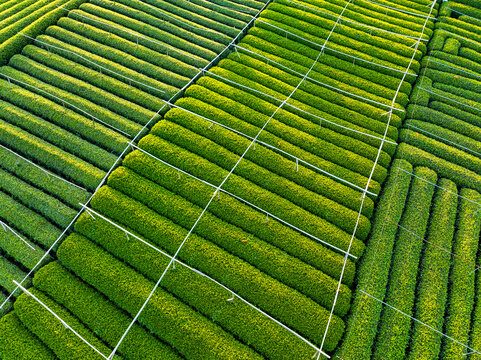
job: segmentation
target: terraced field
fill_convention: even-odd
[[[477,260],[481,215],[478,133],[481,5],[476,2],[450,1],[440,6],[433,0],[327,0],[277,0],[267,3],[251,0],[145,0],[93,0],[79,4],[64,17],[34,37],[0,69],[0,197],[6,206],[0,207],[0,287],[1,312],[8,313],[0,319],[0,359],[21,359],[327,359],[477,359],[480,337]]]

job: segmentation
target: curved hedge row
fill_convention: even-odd
[[[474,306],[475,288],[475,277],[472,272],[476,267],[479,237],[481,224],[479,220],[480,215],[477,211],[479,206],[469,201],[462,198],[459,202],[459,206],[457,218],[457,230],[454,238],[453,251],[456,255],[453,259],[449,280],[449,294],[444,326],[445,334],[465,344],[469,344],[470,334],[470,328],[467,324],[471,324],[472,312]],[[448,339],[443,339],[443,346],[442,350],[443,358],[447,360],[462,360],[464,357],[465,347],[455,343]],[[481,196],[477,192],[467,189],[461,189],[460,195],[477,203],[481,203]],[[474,340],[476,337],[472,334]]]
[[[437,184],[443,189],[437,189],[435,196],[427,238],[428,243],[425,249],[422,260],[414,316],[417,319],[439,331],[443,332],[444,314],[447,295],[450,264],[452,243],[454,233],[458,199],[456,185],[448,179],[441,179]],[[418,360],[436,358],[440,352],[442,336],[417,322],[413,324],[412,341],[407,359]],[[438,250],[444,248],[447,252]]]
[[[203,359],[215,357],[226,359],[261,359],[262,357],[246,346],[240,343],[220,328],[164,290],[159,288],[154,294],[137,321],[146,327],[189,359]],[[71,234],[62,244],[57,253],[60,261],[78,276],[104,294],[118,306],[133,316],[136,314],[152,290],[154,284],[138,273],[80,235]]]
[[[256,205],[278,217],[325,241],[329,238],[329,243],[341,249],[346,250],[351,239],[351,235],[322,219],[302,209],[288,201],[232,173],[222,188]],[[158,137],[149,134],[140,140],[139,146],[153,155],[193,175],[203,179],[217,186],[224,180],[228,172],[208,161]],[[353,243],[352,250],[353,255],[358,256],[362,253],[364,245],[357,237]]]
[[[52,262],[39,270],[34,277],[34,286],[54,299],[60,305],[67,309],[113,349],[132,320],[131,318],[96,290],[80,280],[57,262]],[[146,359],[179,360],[180,358],[170,347],[161,342],[136,322],[119,348],[119,354],[126,359]]]
[[[43,139],[65,151],[77,156],[82,159],[103,170],[108,170],[112,164],[116,161],[116,156],[105,150],[75,135],[58,125],[45,120],[9,103],[0,100],[0,118],[38,137]]]
[[[57,359],[56,357],[47,346],[43,343],[25,327],[16,314],[13,312],[8,314],[0,319],[0,357],[5,360],[28,360],[32,359],[41,360],[53,360]],[[2,301],[0,295],[0,301]]]
[[[324,198],[292,182],[265,169],[244,158],[236,168],[236,175],[275,194],[305,210],[326,220],[347,232],[353,232],[358,214],[354,211],[342,207],[335,203],[330,202],[326,203]],[[213,141],[207,139],[169,121],[162,121],[155,125],[151,133],[188,151],[198,155],[226,170],[231,170],[238,160],[237,154],[230,152]],[[361,216],[357,233],[359,239],[364,240],[370,232],[370,222],[366,217]],[[250,142],[249,140],[246,145],[241,151],[246,149]]]
[[[326,323],[329,312],[323,307],[312,300],[267,275],[256,268],[197,235],[191,234],[182,249],[178,258],[221,282],[228,287],[272,315],[291,328],[312,339],[320,340],[320,335],[317,328],[312,327],[313,322],[321,325]],[[182,228],[138,202],[108,187],[103,187],[92,200],[92,206],[109,218],[129,227],[169,253],[173,255],[188,234],[188,229]],[[349,304],[349,294],[347,286],[340,295],[340,301],[339,313],[344,313]],[[343,321],[336,316],[334,320],[334,329],[342,333]],[[329,303],[329,299],[321,299],[325,302]],[[195,222],[197,218],[192,218],[191,223]],[[271,298],[276,293],[275,299]]]
[[[14,303],[15,313],[26,327],[41,340],[44,344],[48,346],[58,359],[63,360],[95,359],[99,358],[99,354],[85,343],[79,337],[66,327],[36,300],[28,295],[24,293]],[[59,305],[43,293],[33,288],[28,290],[47,306],[64,321],[99,351],[103,354],[108,356],[110,352],[108,347],[104,345],[101,341],[76,318],[69,313],[65,308]],[[121,356],[115,355],[113,359],[121,360]]]
[[[203,219],[194,230],[194,233],[210,241],[234,255],[244,260],[270,276],[308,296],[327,307],[331,302],[337,286],[337,280],[325,275],[295,258],[288,255],[278,249],[263,242],[238,228],[228,224],[206,211]],[[192,226],[192,220],[196,219],[201,209],[177,195],[173,194],[164,188],[151,182],[128,169],[122,167],[115,170],[109,178],[108,185],[128,196],[147,205],[159,214],[188,229]],[[350,291],[345,285],[340,293],[342,304],[349,298]],[[348,274],[348,279],[352,278],[354,274]],[[352,272],[352,268],[347,269]]]
[[[412,167],[407,161],[395,159],[393,163],[389,177],[385,186],[384,192],[379,201],[373,221],[373,227],[370,238],[368,241],[366,253],[361,260],[357,274],[357,287],[350,313],[346,325],[346,332],[343,342],[336,353],[340,358],[362,360],[370,360],[373,346],[382,309],[382,304],[361,292],[361,290],[380,299],[384,299],[389,276],[393,248],[398,228],[396,224],[400,221],[408,194],[411,181],[411,176],[397,167],[412,172]],[[395,200],[391,205],[391,198]],[[389,217],[390,221],[385,221]]]
[[[174,295],[246,344],[248,344],[260,354],[271,359],[283,359],[287,360],[298,356],[312,357],[313,349],[294,335],[264,315],[237,298],[233,302],[226,301],[232,294],[210,280],[180,265],[176,265],[162,281],[162,286]],[[120,259],[151,279],[157,280],[168,263],[168,259],[131,237],[129,241],[125,241],[125,233],[100,219],[93,221],[89,216],[83,215],[76,225],[76,231],[83,233],[91,239]],[[330,342],[328,346],[335,346]]]
[[[342,267],[343,257],[327,248],[321,244],[309,238],[273,219],[266,220],[266,216],[245,204],[229,196],[222,196],[212,203],[208,211],[221,219],[238,227],[264,241],[273,245],[311,265],[334,278],[339,278]],[[200,207],[204,207],[212,194],[212,188],[183,174],[179,180],[177,171],[138,151],[134,151],[125,157],[124,165],[141,175],[164,187],[172,192],[181,196]],[[353,263],[349,260],[347,264],[348,268],[353,267]],[[352,278],[346,281],[352,283]],[[346,276],[352,272],[348,270]]]
[[[416,177],[412,181],[405,209],[400,222],[400,227],[394,250],[386,297],[384,301],[407,314],[411,314],[415,298],[415,290],[417,282],[417,276],[422,249],[424,245],[423,241],[427,228],[430,213],[431,203],[435,188],[432,184],[438,182],[436,174],[430,169],[417,167],[414,171],[414,175],[431,182],[431,184]],[[411,319],[400,313],[388,307],[384,307],[377,335],[377,342],[372,359],[381,359],[400,360],[404,359],[410,336]]]

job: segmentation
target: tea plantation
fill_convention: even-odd
[[[481,227],[481,136],[477,137],[481,123],[481,1],[381,0],[116,0],[64,1],[0,0],[0,145],[0,359],[347,359],[481,359],[481,304],[478,244]]]

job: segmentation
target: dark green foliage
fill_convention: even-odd
[[[132,319],[101,294],[77,278],[56,261],[41,268],[34,278],[34,284],[36,288],[44,292],[67,309],[113,349],[129,325]],[[131,329],[119,349],[119,354],[128,359],[141,359],[148,360],[152,359],[173,360],[180,359],[173,350],[161,342],[136,323]]]
[[[400,226],[395,246],[386,297],[384,301],[407,314],[412,314],[415,297],[415,291],[421,251],[424,246],[424,239],[429,218],[432,198],[437,180],[436,174],[430,169],[419,167],[414,170],[415,179],[413,178],[406,207],[400,222]],[[403,314],[388,307],[384,307],[378,332],[376,345],[373,359],[381,359],[400,360],[404,359],[406,349],[408,345],[411,326],[411,319]],[[386,222],[392,220],[387,218]]]
[[[92,120],[80,115],[73,111],[53,102],[30,91],[14,85],[10,86],[6,80],[0,80],[0,98],[11,103],[16,106],[44,119],[48,119],[51,122],[80,135],[85,139],[90,140],[92,143],[100,145],[105,148],[118,153],[122,152],[128,142],[126,138],[113,130],[109,129],[102,125],[92,122]]]
[[[37,243],[46,247],[51,246],[61,233],[61,230],[60,230],[49,222],[42,216],[25,207],[14,199],[3,192],[0,192],[0,198],[2,206],[0,208],[0,218],[9,225],[33,240]],[[24,243],[19,243],[19,246],[24,246],[24,250],[28,251],[29,248]],[[0,227],[0,232],[4,229]]]
[[[16,286],[13,281],[21,282],[25,277],[26,273],[13,263],[4,257],[0,255],[0,287],[3,287],[8,293],[12,293],[15,290]],[[21,294],[21,290],[17,290],[13,295],[15,298]],[[31,283],[31,279],[27,279],[24,283],[25,286],[29,286]]]
[[[339,278],[342,265],[343,257],[333,252],[314,240],[306,237],[275,220],[271,219],[266,220],[266,216],[241,202],[229,196],[221,196],[209,206],[209,211],[218,217],[269,243],[294,256],[335,278]],[[154,159],[138,151],[134,151],[128,155],[124,161],[124,165],[145,177],[148,178],[197,205],[203,207],[212,195],[212,188],[190,177],[182,175],[179,180],[177,171],[160,163]],[[353,265],[349,260],[347,269]],[[352,273],[347,270],[346,275]],[[349,279],[348,284],[353,280]]]
[[[0,157],[2,160],[0,167],[10,172],[19,178],[56,197],[64,200],[64,202],[77,209],[80,208],[79,202],[84,203],[86,202],[90,195],[88,192],[65,182],[60,179],[50,175],[9,151],[0,147]]]
[[[254,351],[237,341],[219,327],[162,289],[157,289],[137,321],[146,327],[177,350],[188,359],[220,358],[225,359],[262,359]],[[85,281],[107,296],[110,300],[133,316],[136,314],[152,290],[154,284],[135,271],[83,237],[74,233],[63,242],[57,253],[61,262]]]
[[[0,357],[4,360],[29,360],[33,359],[38,360],[53,360],[57,359],[50,349],[29,331],[21,322],[16,313],[13,312],[0,319]]]
[[[0,117],[9,123],[18,127],[38,137],[43,139],[65,151],[70,153],[98,167],[103,170],[109,170],[118,157],[99,147],[84,140],[72,133],[57,125],[53,124],[18,107],[6,102],[0,100]]]
[[[447,294],[448,282],[452,244],[457,208],[457,189],[454,183],[446,179],[441,179],[438,184],[442,189],[437,188],[427,237],[427,243],[424,251],[421,265],[414,316],[418,320],[441,332],[443,331],[444,316]],[[440,351],[442,335],[419,323],[414,323],[411,341],[411,347],[407,359],[417,360],[437,358]],[[441,252],[439,248],[446,250]]]
[[[0,119],[0,142],[11,147],[15,151],[31,158],[39,159],[44,166],[49,169],[53,169],[68,179],[74,179],[75,182],[89,189],[95,189],[105,175],[103,171],[76,157],[57,148],[43,140],[7,123]]]
[[[377,332],[377,328],[383,306],[376,300],[364,294],[361,290],[380,299],[384,299],[389,276],[393,248],[398,228],[396,225],[400,220],[403,212],[411,181],[411,175],[397,168],[399,167],[412,173],[412,166],[404,160],[395,160],[383,194],[380,199],[374,218],[373,227],[365,255],[362,259],[357,274],[357,287],[346,329],[345,340],[337,351],[337,356],[346,359],[367,360],[371,359],[371,349]]]
[[[0,190],[8,193],[26,206],[38,212],[57,225],[61,228],[66,228],[72,219],[73,219],[77,212],[56,199],[49,196],[40,190],[24,182],[12,175],[0,169]]]
[[[457,220],[457,230],[454,238],[453,253],[457,255],[452,258],[452,266],[450,274],[449,289],[449,296],[444,328],[447,335],[465,344],[469,344],[470,327],[472,310],[474,305],[475,289],[475,276],[473,272],[477,261],[476,257],[478,250],[478,244],[481,224],[480,219],[479,207],[476,203],[481,203],[481,196],[476,191],[461,188],[460,195],[469,200],[460,199]],[[443,359],[450,360],[461,360],[464,358],[465,348],[446,338],[443,341]],[[473,339],[477,338],[473,335]]]

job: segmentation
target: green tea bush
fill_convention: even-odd
[[[79,202],[84,203],[87,201],[90,195],[88,191],[79,188],[67,183],[60,179],[47,174],[37,167],[20,158],[12,152],[0,147],[0,157],[2,160],[0,167],[8,171],[17,177],[31,184],[49,194],[61,199],[67,204],[74,208],[79,209],[80,207]]]
[[[339,204],[347,207],[358,212],[360,207],[360,200],[361,192],[341,183],[317,171],[301,162],[296,170],[294,159],[285,157],[264,145],[257,143],[255,151],[249,151],[245,154],[245,158],[274,173],[292,181],[299,185],[324,197],[332,200],[325,210],[339,208]],[[219,126],[213,131],[209,127],[210,125],[204,120],[197,117],[190,116],[184,111],[178,111],[174,109],[166,114],[165,119],[180,125],[204,137],[213,141],[240,156],[250,144],[251,140],[245,138]],[[367,198],[363,207],[363,214],[368,217],[372,216],[373,202],[370,198]]]
[[[195,234],[191,234],[182,249],[179,259],[214,278],[273,316],[283,323],[309,338],[319,341],[321,335],[318,330],[312,327],[312,322],[324,325],[329,315],[329,311],[304,295],[279,282],[245,262],[223,250],[209,241]],[[180,227],[142,204],[108,187],[103,187],[92,200],[92,206],[97,210],[114,221],[126,225],[159,246],[169,253],[174,254],[188,233],[189,229]],[[349,303],[349,292],[344,290],[340,297],[343,304]],[[342,320],[336,316],[335,321],[338,331],[342,326]],[[273,301],[270,294],[276,294],[277,301]],[[340,312],[345,309],[342,305]],[[196,218],[190,220],[196,222]]]
[[[329,243],[342,249],[346,250],[351,239],[351,235],[336,227],[324,220],[317,217],[286,200],[232,173],[222,189],[231,192],[288,222],[322,239],[328,239]],[[201,178],[217,186],[225,179],[229,171],[220,168],[212,163],[177,146],[152,135],[148,135],[140,141],[139,146],[150,153],[179,168],[193,175]],[[362,242],[356,238],[352,250],[354,255],[359,255],[362,247]]]
[[[274,219],[266,220],[266,216],[247,205],[229,196],[220,196],[217,200],[212,202],[208,211],[231,224],[236,226],[264,241],[271,244],[311,265],[334,278],[339,278],[342,267],[343,257],[327,248],[321,244],[307,237]],[[124,165],[132,169],[139,174],[159,184],[165,188],[183,197],[198,206],[204,207],[212,195],[212,188],[192,178],[182,175],[179,180],[177,171],[138,151],[134,151],[128,155],[124,161]],[[347,269],[354,266],[349,259],[347,263]],[[345,282],[352,283],[352,278],[347,277]],[[346,276],[353,274],[350,270],[346,270]]]
[[[24,293],[17,300],[14,305],[15,312],[23,324],[45,344],[52,350],[59,359],[63,360],[98,359],[100,355],[83,341],[79,337],[66,327],[36,300]],[[33,294],[78,333],[99,351],[107,357],[110,353],[110,349],[105,345],[89,330],[76,318],[69,313],[65,308],[59,305],[43,293],[35,289],[28,289]],[[121,360],[122,358],[116,354],[113,359]]]
[[[35,287],[48,295],[60,305],[66,308],[102,340],[112,348],[116,345],[132,320],[129,316],[96,290],[76,277],[58,262],[53,262],[39,269],[33,280]],[[119,354],[127,359],[153,359],[180,360],[179,356],[168,346],[156,338],[144,328],[136,323],[131,329],[119,348]]]
[[[178,351],[185,357],[191,359],[221,358],[226,359],[262,359],[253,350],[237,341],[234,337],[164,290],[160,287],[154,294],[139,317],[138,322],[147,328]],[[85,238],[77,234],[71,234],[62,244],[57,253],[61,263],[81,278],[106,296],[130,315],[134,316],[152,291],[153,283]]]
[[[128,143],[127,139],[113,130],[109,129],[102,125],[92,122],[92,120],[82,116],[73,111],[53,102],[30,91],[12,84],[12,86],[5,80],[0,80],[0,99],[10,103],[39,117],[45,119],[83,137],[93,143],[101,146],[106,149],[116,153],[121,153]]]
[[[353,232],[357,217],[357,212],[337,206],[331,209],[336,215],[329,214],[329,210],[325,210],[329,205],[324,201],[325,199],[288,180],[265,169],[248,160],[243,159],[237,166],[235,173],[242,178],[265,189],[287,200],[303,209],[328,221],[347,232]],[[211,162],[228,171],[234,167],[238,160],[238,156],[210,140],[194,133],[174,123],[164,121],[157,124],[151,133],[164,139]],[[368,218],[362,217],[359,224],[358,236],[362,241],[368,236],[370,225]]]
[[[396,224],[399,222],[403,213],[411,181],[411,175],[397,168],[399,167],[412,173],[412,166],[404,160],[395,159],[393,163],[390,174],[386,184],[384,192],[379,201],[374,218],[373,227],[365,255],[362,259],[357,274],[357,287],[349,317],[346,323],[346,329],[345,340],[338,349],[336,353],[340,358],[363,360],[371,360],[372,348],[377,332],[378,325],[383,307],[382,304],[361,292],[361,290],[380,299],[384,299],[388,282],[394,244],[398,228]],[[391,204],[391,198],[396,199]]]
[[[414,171],[414,175],[418,177],[413,178],[405,210],[400,222],[401,227],[396,240],[386,296],[384,301],[407,314],[411,313],[414,304],[418,270],[429,218],[432,199],[437,179],[437,174],[428,168],[418,167]],[[395,360],[404,359],[406,348],[408,347],[411,325],[411,319],[401,313],[385,306],[381,318],[373,359],[389,359]]]
[[[80,159],[71,154],[67,153],[43,140],[0,119],[0,142],[4,144],[8,144],[12,149],[26,156],[36,159],[40,162],[47,168],[52,169],[70,179],[74,179],[76,183],[92,190],[96,188],[105,174],[103,171]]]
[[[317,302],[326,306],[331,302],[337,287],[337,280],[330,277],[293,257],[245,232],[240,229],[221,220],[207,211],[203,216],[203,220],[195,228],[194,233],[215,244],[283,283],[312,298]],[[202,210],[179,196],[173,194],[164,188],[138,175],[131,170],[121,167],[114,171],[109,179],[108,185],[128,196],[147,205],[159,214],[171,220],[175,223],[185,228],[190,228]],[[349,298],[350,290],[344,285],[340,294],[344,301]],[[351,279],[353,274],[349,274]]]
[[[209,279],[196,273],[190,269],[178,264],[162,281],[162,286],[174,295],[224,329],[246,344],[248,344],[260,354],[267,358],[282,359],[290,359],[296,356],[312,356],[312,349],[294,335],[266,316],[237,298],[232,303],[226,300],[232,297],[232,294]],[[133,241],[125,241],[125,233],[100,219],[95,220],[83,215],[80,222],[76,224],[76,229],[90,238],[116,256],[153,280],[157,280],[167,265],[169,259],[138,241],[130,238]],[[329,346],[335,344],[330,342]],[[189,286],[185,286],[186,282]]]
[[[0,319],[0,356],[5,360],[26,360],[30,359],[43,360],[53,360],[57,359],[53,352],[23,325],[15,312],[13,312]]]
[[[427,238],[428,242],[424,251],[420,268],[420,272],[415,309],[412,316],[442,333],[443,330],[444,317],[447,294],[452,244],[457,208],[457,189],[454,183],[446,179],[441,179],[438,184],[442,189],[436,190]],[[411,338],[411,345],[407,359],[412,360],[429,359],[436,358],[440,352],[442,335],[419,323],[414,323]],[[446,251],[439,251],[440,247]]]
[[[24,182],[12,175],[0,169],[0,189],[3,191],[8,193],[28,207],[43,215],[61,228],[65,228],[75,216],[77,212],[64,204],[64,203],[46,194],[42,191]]]
[[[133,86],[137,87],[141,90],[154,95],[160,96],[162,90],[172,95],[180,88],[188,82],[188,78],[166,70],[112,47],[107,46],[60,27],[54,26],[48,28],[47,33],[51,35],[43,35],[36,38],[43,43],[54,45],[49,47],[43,44],[37,43],[38,46],[43,46],[48,47],[48,51],[52,52],[90,68],[98,70],[97,64],[112,71],[107,71],[108,75],[124,82],[131,82],[128,78],[140,82],[138,83],[132,82]],[[38,48],[37,51],[43,51]],[[146,86],[154,87],[153,89]]]
[[[119,50],[125,53],[172,72],[189,78],[194,76],[198,71],[196,66],[200,64],[200,59],[198,64],[194,65],[186,64],[179,60],[165,54],[165,47],[161,47],[158,51],[150,49],[147,45],[151,44],[151,42],[143,41],[139,38],[139,44],[137,44],[138,36],[106,25],[100,28],[101,24],[96,21],[90,21],[84,17],[76,16],[72,13],[71,18],[61,18],[57,24],[58,26],[83,36],[91,40]],[[79,11],[75,11],[83,16],[92,17],[92,15]],[[50,35],[48,29],[46,33]]]
[[[469,344],[470,335],[469,326],[471,323],[475,294],[475,277],[472,273],[475,269],[474,265],[477,261],[478,243],[480,231],[479,206],[471,202],[481,203],[481,196],[477,192],[467,189],[461,189],[460,195],[470,200],[460,199],[456,225],[457,229],[454,239],[453,252],[457,255],[451,259],[453,261],[449,278],[449,293],[444,328],[447,335],[465,344]],[[462,359],[465,348],[447,339],[444,339],[442,348],[443,358],[449,360]]]
[[[84,140],[59,126],[45,120],[7,102],[0,100],[0,118],[38,137],[43,139],[65,151],[70,153],[98,167],[103,170],[108,170],[116,160],[117,156],[99,147]]]

